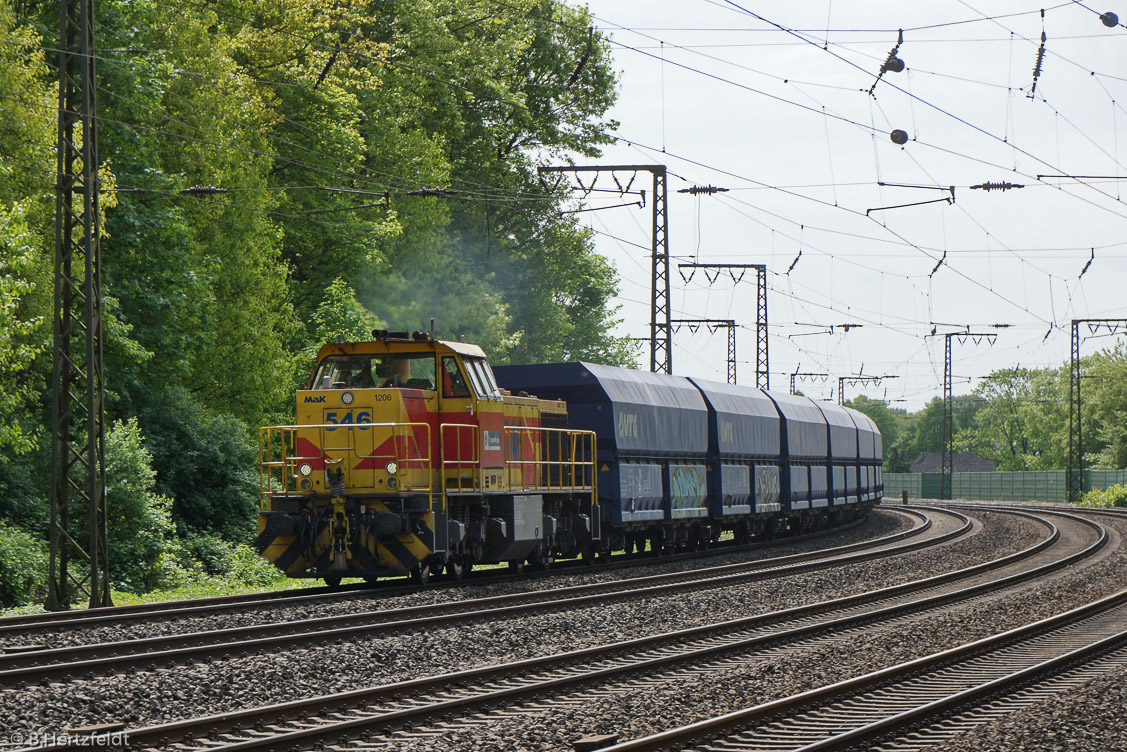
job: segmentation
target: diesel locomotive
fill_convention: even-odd
[[[730,530],[737,541],[845,523],[881,500],[881,434],[867,416],[845,407],[746,387],[586,363],[491,367],[479,346],[435,340],[430,333],[377,331],[371,341],[328,344],[321,349],[308,387],[296,393],[296,424],[260,429],[259,552],[289,576],[320,578],[333,585],[345,577],[375,578],[406,574],[420,584],[439,571],[459,580],[475,564],[507,562],[510,568],[546,567],[556,558],[582,557],[591,560],[618,551],[706,546]]]

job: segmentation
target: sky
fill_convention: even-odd
[[[1127,0],[1037,5],[1021,0],[932,0],[928,3],[830,0],[799,3],[714,0],[588,0],[596,25],[611,41],[621,89],[612,116],[619,140],[597,160],[576,157],[576,164],[665,164],[668,170],[668,215],[672,319],[736,320],[738,383],[755,385],[755,278],[689,276],[677,264],[767,264],[770,388],[787,391],[792,373],[827,374],[796,379],[798,388],[810,397],[836,400],[839,377],[882,377],[879,382],[846,383],[846,399],[861,393],[913,412],[942,392],[945,332],[990,333],[997,337],[952,337],[953,393],[969,394],[981,378],[1000,368],[1058,367],[1069,360],[1071,320],[1127,316]],[[597,251],[612,260],[620,273],[620,335],[649,338],[651,205],[609,208],[640,199],[635,195],[575,190],[576,204],[581,222],[594,230]],[[673,335],[673,373],[724,381],[727,374],[727,330],[682,326]],[[1124,337],[1083,327],[1082,354],[1112,346]],[[627,185],[631,172],[600,175],[596,189]],[[728,188],[727,192],[698,196],[676,192],[694,185]],[[905,70],[877,75],[895,47]],[[1107,10],[1118,14],[1120,24],[1108,28],[1100,18]],[[650,174],[640,173],[631,189],[650,188]],[[1023,185],[1006,190],[973,188],[987,183]],[[649,367],[648,340],[639,351],[639,366]],[[909,140],[900,146],[889,135],[901,129]]]

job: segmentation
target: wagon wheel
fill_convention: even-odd
[[[340,586],[342,580],[342,576],[338,574],[333,575],[327,575],[323,577],[325,584],[331,588],[335,588]]]
[[[527,559],[527,563],[535,570],[548,570],[554,562],[554,558],[551,552],[541,544]]]
[[[524,570],[525,566],[525,562],[522,560],[509,560],[508,563],[509,570],[514,574],[522,574]]]
[[[456,557],[451,557],[446,564],[446,573],[451,580],[456,581],[461,581],[467,572],[468,567],[464,564],[462,560]]]

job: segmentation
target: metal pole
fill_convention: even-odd
[[[736,336],[736,331],[735,322],[731,321],[727,326],[728,330],[728,383],[733,385],[737,384]]]
[[[736,347],[735,334],[736,324],[735,320],[703,319],[670,319],[671,326],[689,325],[691,327],[701,325],[709,327],[710,331],[721,328],[728,328],[728,360],[727,365],[728,383],[736,385]]]
[[[728,270],[732,275],[733,281],[737,283],[743,279],[743,270],[737,278],[733,270],[755,269],[757,273],[756,362],[756,387],[762,389],[769,389],[768,321],[767,314],[767,299],[766,266],[762,264],[722,264],[700,263],[684,263],[678,265],[679,269],[703,269]]]
[[[1079,319],[1071,321],[1071,335],[1069,381],[1070,388],[1069,399],[1069,439],[1066,480],[1067,484],[1067,501],[1073,503],[1078,502],[1082,494],[1082,459],[1083,455],[1080,438],[1080,425],[1079,332]]]
[[[653,178],[652,215],[652,278],[651,301],[651,371],[671,374],[673,370],[671,342],[669,257],[668,248],[668,216],[666,196],[666,170],[664,166],[651,167]]]
[[[53,366],[50,528],[47,607],[53,610],[70,608],[72,585],[88,586],[91,608],[110,605],[106,502],[105,495],[103,326],[98,191],[98,165],[93,0],[62,0],[60,5],[59,98],[57,154],[55,283],[53,325]],[[71,530],[70,510],[85,504],[87,551],[77,544],[83,533]],[[80,580],[74,577],[68,564],[75,553],[88,558],[89,572]],[[81,214],[75,210],[75,197],[82,193]]]
[[[954,334],[948,333],[945,337],[944,373],[943,393],[944,405],[943,428],[943,451],[941,465],[941,499],[952,499],[953,450],[953,402],[951,380],[952,382],[952,366],[951,339]]]
[[[757,365],[756,384],[758,388],[769,389],[768,321],[767,298],[766,266],[760,265],[757,269],[757,347],[756,361]]]
[[[1082,366],[1080,355],[1081,338],[1079,331],[1080,324],[1087,324],[1092,332],[1105,325],[1111,333],[1118,332],[1120,326],[1127,325],[1127,318],[1108,318],[1104,319],[1072,319],[1071,324],[1071,338],[1069,379],[1070,383],[1069,406],[1069,438],[1066,480],[1066,497],[1069,502],[1080,502],[1083,492],[1083,474],[1084,456],[1082,438],[1081,390]]]
[[[563,172],[611,172],[620,171],[649,172],[653,175],[652,196],[652,246],[651,303],[650,368],[652,372],[672,373],[673,368],[671,343],[672,335],[670,320],[670,290],[668,236],[667,172],[665,165],[573,165],[569,166],[538,166],[538,173]]]
[[[974,332],[968,331],[944,334],[945,344],[943,397],[944,401],[943,436],[943,453],[941,467],[941,499],[951,499],[953,495],[953,407],[952,384],[952,338],[956,337],[963,341],[970,337],[977,344],[980,337],[993,344],[997,335],[993,333]]]

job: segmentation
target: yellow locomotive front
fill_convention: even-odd
[[[259,552],[291,577],[321,577],[333,585],[345,577],[375,578],[408,573],[419,582],[442,570],[457,579],[476,563],[547,564],[555,557],[599,549],[599,519],[595,489],[595,439],[593,433],[568,429],[566,407],[562,402],[512,395],[498,388],[481,348],[463,343],[436,341],[426,333],[376,331],[372,341],[330,344],[321,349],[309,387],[296,393],[296,425],[263,428],[260,435],[260,475]]]

